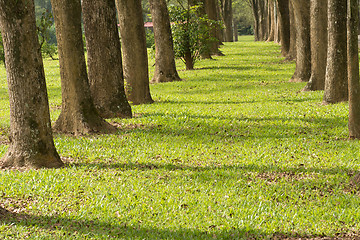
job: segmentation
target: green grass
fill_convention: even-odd
[[[152,85],[150,90],[156,103],[149,105],[133,106],[134,119],[110,119],[123,127],[117,134],[79,137],[55,135],[55,144],[60,154],[68,164],[65,168],[53,170],[0,171],[0,204],[18,214],[13,218],[0,219],[0,239],[236,239],[270,239],[276,236],[333,236],[355,232],[360,228],[359,189],[350,185],[349,181],[354,172],[359,171],[359,141],[347,141],[347,104],[321,105],[323,92],[300,92],[305,83],[288,83],[295,67],[293,62],[284,62],[279,55],[279,46],[272,43],[254,42],[251,37],[241,37],[238,43],[226,43],[222,50],[226,56],[198,62],[194,71],[185,71],[182,63],[178,62],[179,74],[185,81]],[[61,99],[58,61],[45,60],[52,121],[58,117]],[[1,135],[5,138],[9,127],[9,113],[5,72],[1,67],[0,92],[0,119]],[[1,156],[6,152],[7,145],[0,146]]]

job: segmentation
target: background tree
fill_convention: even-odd
[[[311,58],[310,35],[310,1],[296,0],[291,0],[292,5],[294,10],[295,21],[296,35],[296,69],[294,74],[291,79],[291,81],[298,82],[308,82],[310,78],[311,74]]]
[[[349,129],[349,134],[350,138],[360,138],[360,94],[359,71],[359,64],[358,41],[358,26],[359,18],[358,5],[357,0],[348,0],[348,7],[347,30],[347,36],[348,40],[347,44],[348,54],[348,72],[349,94],[349,121],[348,125]]]
[[[320,0],[314,0],[310,2],[311,9],[310,18],[311,56],[311,76],[309,81],[307,85],[305,86],[304,91],[309,91],[324,90],[326,69],[327,43],[327,7],[324,7],[324,1]]]
[[[233,21],[232,2],[232,0],[220,0],[221,8],[220,6],[221,11],[221,15],[225,26],[224,31],[224,41],[227,42],[233,42],[233,26],[232,28]]]
[[[280,26],[280,31],[281,51],[283,56],[287,56],[289,52],[290,48],[290,21],[289,4],[289,0],[277,0]]]
[[[210,48],[213,41],[219,41],[210,36],[211,28],[215,28],[218,27],[218,23],[215,21],[209,20],[206,15],[202,16],[199,11],[200,11],[200,5],[192,6],[188,5],[187,7],[178,7],[174,6],[170,8],[170,12],[171,20],[174,23],[172,27],[174,42],[175,56],[181,59],[185,64],[187,70],[191,70],[194,68],[194,64],[204,52],[208,53]]]
[[[62,92],[62,100],[61,113],[55,124],[55,129],[61,132],[77,134],[85,134],[95,132],[109,132],[114,128],[102,119],[99,115],[96,110],[91,96],[85,60],[81,24],[81,5],[80,0],[53,0],[52,4],[56,27],[56,31],[58,42],[58,47],[60,63],[60,68]]]
[[[153,102],[150,92],[149,83],[148,64],[146,42],[144,24],[142,16],[142,11],[141,0],[116,0],[118,11],[121,38],[123,54],[123,62],[124,74],[126,82],[126,89],[128,100],[134,104],[144,104]]]
[[[88,70],[89,80],[91,93],[96,108],[101,117],[105,118],[124,117],[132,117],[132,113],[131,108],[126,98],[124,87],[124,81],[122,65],[121,47],[119,37],[116,16],[115,0],[82,0],[82,5],[87,52]]]
[[[149,0],[153,23],[154,23],[155,47],[155,70],[152,82],[158,83],[163,82],[179,81],[181,80],[176,69],[174,48],[169,15],[167,5],[165,0]]]
[[[347,1],[341,0],[328,0],[328,39],[327,62],[325,81],[324,99],[323,100],[324,104],[335,103],[348,100],[347,65],[347,33],[346,31]]]
[[[25,0],[0,0],[0,27],[4,37],[5,53],[6,57],[10,107],[10,144],[7,152],[1,161],[1,167],[30,167],[34,168],[49,167],[60,167],[63,165],[57,152],[53,142],[45,77],[40,48],[36,32],[35,14],[33,1]]]

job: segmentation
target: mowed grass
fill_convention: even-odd
[[[156,103],[149,105],[133,106],[134,119],[109,119],[121,127],[118,133],[109,135],[97,135],[78,137],[55,134],[55,145],[67,165],[61,169],[19,171],[15,170],[0,170],[0,204],[15,213],[15,217],[0,219],[0,239],[255,239],[272,239],[276,236],[298,236],[307,237],[357,234],[360,227],[360,209],[359,188],[350,184],[351,177],[360,167],[359,153],[360,147],[359,141],[348,141],[347,119],[348,107],[346,103],[325,106],[321,104],[323,92],[300,92],[305,83],[288,83],[295,67],[293,62],[284,62],[280,55],[279,46],[273,43],[254,42],[252,37],[241,37],[238,43],[226,43],[221,49],[226,56],[198,62],[194,71],[184,71],[182,63],[178,62],[179,74],[185,81],[151,85],[151,93]],[[45,60],[52,121],[56,121],[61,103],[61,94],[58,61]],[[2,137],[6,137],[9,126],[9,112],[5,72],[1,66],[0,104]],[[2,144],[0,148],[1,156],[5,153],[8,145]]]

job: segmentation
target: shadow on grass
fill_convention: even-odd
[[[245,239],[249,240],[264,239],[314,239],[359,239],[357,234],[348,232],[338,235],[341,237],[331,238],[319,235],[309,236],[299,235],[292,233],[282,233],[268,234],[258,229],[233,228],[227,231],[219,229],[220,226],[210,225],[205,230],[180,228],[173,229],[150,227],[142,226],[140,223],[136,225],[128,226],[119,219],[114,221],[119,223],[112,223],[95,220],[79,220],[67,217],[53,216],[39,216],[21,213],[19,214],[10,213],[6,217],[0,218],[0,223],[19,226],[39,228],[46,231],[53,236],[55,231],[62,231],[58,233],[62,239],[73,237],[95,238],[122,239]],[[27,237],[32,237],[28,232]]]
[[[111,223],[94,220],[78,220],[71,218],[56,216],[40,216],[25,214],[11,214],[4,218],[0,218],[0,223],[28,227],[37,227],[51,232],[52,231],[60,230],[67,233],[61,237],[65,238],[68,236],[81,235],[87,239],[90,237],[98,237],[102,239],[106,237],[109,239],[117,238],[126,239],[244,239],[262,239],[267,235],[259,230],[249,229],[237,229],[235,228],[229,231],[223,231],[218,229],[218,226],[213,225],[209,225],[208,229],[204,229],[203,231],[195,229],[187,229],[179,227],[178,229],[161,229],[154,227],[144,227],[140,224],[129,226],[121,222],[121,218],[113,221],[119,223]]]

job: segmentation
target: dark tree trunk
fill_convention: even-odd
[[[349,129],[349,134],[350,138],[354,139],[355,138],[360,139],[360,95],[359,72],[359,64],[358,41],[358,24],[359,20],[358,9],[359,9],[358,5],[357,0],[348,0],[348,21],[347,25],[348,31],[348,69],[349,96],[349,121],[348,125]]]
[[[289,5],[289,0],[277,0],[279,13],[280,21],[280,33],[281,47],[281,51],[283,56],[287,56],[289,52],[290,48],[290,24]]]
[[[131,108],[126,98],[124,87],[124,80],[122,66],[121,48],[117,24],[116,13],[115,0],[82,0],[82,5],[86,40],[88,68],[89,80],[91,93],[96,108],[101,117],[106,118],[112,118],[116,117],[125,118],[132,117],[132,113]]]
[[[265,41],[268,37],[268,25],[267,18],[268,14],[267,9],[268,11],[267,4],[267,0],[259,0],[259,7],[260,23],[259,21],[260,27],[260,37],[261,41]]]
[[[228,42],[233,42],[233,29],[232,25],[233,21],[232,4],[232,0],[220,0],[221,4],[221,6],[223,21],[225,25],[224,33],[225,41]]]
[[[71,133],[77,135],[86,134],[96,132],[108,132],[113,130],[112,126],[103,120],[98,114],[93,103],[91,96],[86,67],[82,35],[81,22],[81,7],[80,0],[51,0],[54,15],[60,63],[60,68],[62,91],[62,106],[61,113],[55,125],[55,130],[66,133]]]
[[[126,82],[126,89],[128,100],[136,105],[141,104],[153,103],[153,101],[150,92],[149,84],[148,63],[146,43],[144,24],[142,16],[142,11],[141,0],[116,0],[118,11],[121,38],[123,54],[124,73]]]
[[[290,81],[297,82],[308,82],[310,78],[311,74],[311,56],[310,33],[310,2],[301,0],[292,0],[293,7],[294,11],[296,32],[296,70]]]
[[[204,8],[206,16],[207,15],[210,20],[214,20],[216,21],[220,20],[217,11],[217,5],[218,1],[214,0],[203,0]],[[211,28],[210,33],[211,37],[215,39],[217,39],[217,41],[215,41],[211,44],[210,53],[212,55],[216,55],[223,56],[219,48],[220,46],[220,39],[218,35],[218,31],[219,31],[218,27],[209,27]]]
[[[297,40],[297,33],[296,29],[295,16],[293,4],[290,2],[289,1],[289,6],[290,24],[290,44],[289,51],[285,59],[289,61],[296,60],[297,54],[296,42]]]
[[[154,76],[152,80],[153,83],[169,82],[176,81],[181,81],[181,80],[176,69],[174,49],[169,16],[167,5],[165,0],[149,0],[153,23],[154,23],[155,49],[155,69]]]
[[[303,90],[305,91],[309,91],[324,90],[326,69],[327,43],[327,8],[322,0],[314,0],[310,2],[311,6],[311,25],[311,29],[311,63],[312,63],[310,80]]]
[[[348,99],[347,65],[347,34],[346,30],[347,2],[346,0],[328,0],[328,42],[327,61],[324,96],[323,103],[327,104],[340,102],[349,100]]]
[[[238,21],[234,19],[233,22],[233,30],[234,38],[234,42],[238,42]]]
[[[5,0],[0,0],[0,24],[3,37],[5,51],[7,76],[9,92],[10,110],[10,144],[7,152],[1,160],[0,167],[26,167],[31,168],[54,167],[61,167],[63,164],[55,148],[52,135],[47,92],[43,65],[38,38],[36,33],[35,14],[34,2],[27,0],[9,1]]]
[[[253,10],[254,24],[254,33],[255,41],[259,41],[261,40],[260,33],[260,22],[259,9],[259,5],[258,0],[250,0],[252,9]]]

